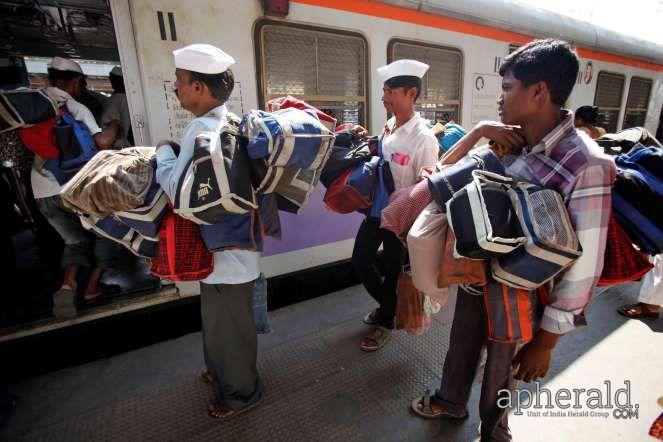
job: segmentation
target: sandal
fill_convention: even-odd
[[[59,319],[74,319],[77,315],[77,311],[75,303],[75,295],[76,297],[75,289],[67,285],[62,285],[60,289],[53,294],[53,306],[52,311],[54,316]]]
[[[370,335],[365,336],[360,344],[360,350],[367,352],[371,352],[376,351],[382,348],[386,344],[389,339],[391,335],[391,330],[387,329],[388,328],[381,326],[377,326]],[[366,340],[373,344],[366,344]]]
[[[445,410],[441,410],[437,412],[434,412],[431,406],[431,401],[435,396],[430,394],[430,390],[426,390],[424,396],[416,398],[412,401],[411,406],[412,411],[419,416],[428,419],[435,419],[442,418],[456,420],[465,420],[468,416],[467,410],[462,414],[458,414]]]
[[[264,395],[255,402],[239,410],[234,410],[222,405],[218,403],[208,405],[208,414],[211,418],[218,419],[226,419],[249,411],[255,408],[263,401]]]
[[[376,325],[378,324],[379,316],[379,311],[377,308],[366,314],[362,321],[366,324],[369,325]]]
[[[635,304],[629,304],[621,306],[617,310],[618,313],[630,319],[651,318],[658,318],[660,312],[653,312],[648,310],[644,307],[642,303],[637,303]]]

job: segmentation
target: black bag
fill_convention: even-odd
[[[44,91],[27,89],[23,88],[11,91],[0,91],[0,133],[10,130],[28,126],[42,122],[55,117],[57,113],[57,109],[56,105],[48,96]]]
[[[346,136],[341,132],[340,139],[338,134],[330,156],[322,171],[320,178],[320,182],[327,188],[346,171],[353,168],[361,162],[369,160],[373,154],[377,151],[377,137],[366,140],[357,139],[350,136]]]
[[[445,167],[438,172],[432,174],[429,178],[428,184],[433,198],[443,211],[446,212],[446,203],[451,199],[453,195],[473,180],[472,172],[475,170],[484,170],[502,175],[506,174],[504,167],[498,156],[487,146],[475,150],[454,164]]]
[[[643,127],[632,127],[634,128],[625,129],[613,134],[606,134],[600,137],[595,140],[600,147],[603,147],[606,154],[615,155],[625,154],[637,144],[640,143],[647,146],[663,147],[651,134],[648,130]]]

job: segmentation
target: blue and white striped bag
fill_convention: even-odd
[[[159,232],[160,224],[168,209],[168,197],[159,185],[154,180],[145,198],[145,205],[132,210],[117,212],[114,213],[121,222],[133,229],[142,235],[149,237],[157,237]]]
[[[249,140],[247,148],[250,157],[254,159],[266,159],[268,167],[288,167],[298,169],[318,170],[324,165],[330,154],[335,138],[334,133],[319,121],[317,117],[305,111],[294,108],[285,108],[271,113],[259,110],[253,110],[244,115],[240,127],[242,134]]]
[[[158,235],[155,237],[150,237],[142,235],[122,222],[114,215],[110,215],[102,218],[98,218],[92,215],[81,215],[79,217],[82,225],[85,229],[116,242],[122,245],[134,254],[141,257],[152,258],[157,257]]]
[[[514,182],[508,192],[516,215],[526,240],[525,244],[506,254],[495,257],[491,260],[491,272],[494,279],[504,284],[518,289],[533,290],[541,286],[574,263],[582,255],[582,248],[575,232],[562,197],[557,191],[525,182]]]

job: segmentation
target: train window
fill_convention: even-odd
[[[415,59],[429,64],[430,68],[422,80],[422,91],[416,106],[417,111],[421,112],[422,117],[435,121],[454,121],[460,123],[461,94],[462,80],[462,52],[456,49],[400,40],[391,40],[388,46],[388,61],[392,61],[400,59]]]
[[[339,123],[352,123],[366,126],[367,116],[367,43],[360,34],[338,32],[327,29],[268,23],[257,26],[258,39],[258,64],[261,70],[259,84],[262,106],[271,99],[289,94],[306,101],[326,112],[335,116]]]
[[[652,80],[638,77],[632,77],[630,82],[625,111],[622,129],[638,126],[644,126],[652,87]]]
[[[616,132],[617,130],[619,112],[621,107],[623,91],[625,79],[623,75],[601,71],[598,75],[594,103],[599,109],[599,117],[596,125],[603,127],[608,133]]]

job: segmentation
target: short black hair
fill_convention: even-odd
[[[125,93],[125,87],[123,79],[123,76],[114,74],[111,73],[109,76],[109,80],[113,89],[115,93]]]
[[[391,89],[399,87],[403,87],[407,89],[415,87],[417,89],[417,93],[415,97],[415,102],[419,97],[421,92],[422,84],[421,78],[414,76],[395,76],[385,81],[384,84]]]
[[[542,39],[533,41],[519,48],[505,58],[498,72],[502,76],[509,72],[525,86],[529,86],[537,82],[542,81],[546,83],[550,91],[552,102],[562,107],[570,95],[576,81],[579,68],[579,58],[567,42],[555,39]]]
[[[68,82],[75,78],[79,77],[83,77],[83,74],[77,72],[69,71],[64,71],[52,68],[48,68],[48,74],[49,82],[54,86],[56,82],[61,81]]]
[[[575,117],[577,117],[581,119],[588,124],[595,125],[597,121],[598,115],[598,111],[599,113],[598,107],[589,105],[585,105],[578,108],[575,113]]]
[[[205,84],[209,89],[213,97],[225,103],[230,96],[234,88],[234,76],[231,70],[229,69],[220,74],[206,74],[193,71],[190,71],[190,75],[189,82],[199,81]]]

